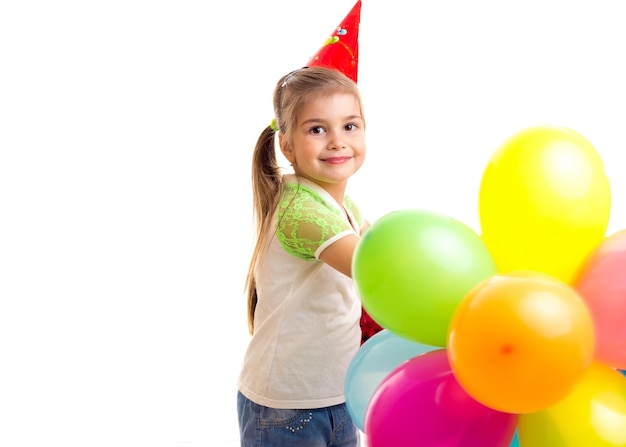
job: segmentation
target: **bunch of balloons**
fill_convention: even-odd
[[[353,277],[364,308],[385,329],[365,342],[352,360],[345,381],[346,402],[353,419],[365,433],[370,447],[583,447],[626,446],[626,334],[626,229],[606,237],[610,211],[610,188],[602,160],[592,145],[580,134],[563,127],[535,126],[512,135],[492,156],[484,172],[479,191],[480,235],[454,218],[419,209],[395,210],[373,223],[358,244],[353,260]]]

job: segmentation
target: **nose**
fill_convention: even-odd
[[[331,135],[331,137],[329,141],[328,148],[332,150],[340,150],[345,148],[346,144],[339,133],[336,132]]]

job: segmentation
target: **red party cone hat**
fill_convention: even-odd
[[[361,0],[358,0],[352,9],[319,50],[308,62],[305,66],[309,67],[318,66],[337,69],[357,83],[358,63],[358,39],[360,20]]]

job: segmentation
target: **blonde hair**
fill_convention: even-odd
[[[252,158],[252,183],[254,216],[256,224],[256,241],[250,262],[246,282],[249,333],[254,333],[254,317],[257,301],[257,294],[254,270],[260,254],[269,241],[271,234],[270,230],[282,190],[283,174],[276,157],[275,132],[281,132],[286,141],[291,142],[292,135],[297,125],[297,114],[312,96],[331,95],[337,93],[346,93],[354,95],[359,101],[361,117],[364,117],[361,96],[357,85],[341,72],[333,69],[317,67],[306,67],[294,71],[280,78],[275,87],[273,95],[275,122],[263,130],[257,141]]]

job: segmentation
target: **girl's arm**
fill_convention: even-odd
[[[357,244],[360,239],[357,235],[348,235],[338,240],[327,247],[319,256],[320,260],[321,260],[335,269],[349,277],[352,277],[352,258]]]
[[[321,260],[347,276],[352,277],[352,260],[356,246],[360,239],[357,235],[351,235],[342,238],[329,246],[320,254],[320,260]],[[364,221],[360,231],[361,237],[370,226],[369,222]]]

